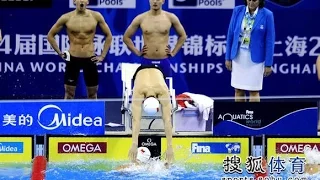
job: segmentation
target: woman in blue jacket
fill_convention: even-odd
[[[225,61],[226,68],[231,71],[231,86],[235,88],[235,101],[245,101],[245,91],[249,91],[250,95],[250,101],[260,101],[259,91],[262,90],[263,78],[270,75],[272,71],[271,66],[273,65],[273,61],[275,38],[274,18],[272,12],[264,7],[265,0],[245,0],[245,5],[238,6],[234,8],[228,31]]]

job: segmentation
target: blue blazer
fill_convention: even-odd
[[[250,45],[249,46],[251,54],[251,58],[253,62],[258,63],[265,62],[265,66],[269,67],[273,65],[273,60],[275,40],[275,33],[274,20],[273,13],[269,10],[265,8],[262,8],[258,10],[251,33]],[[232,60],[236,58],[240,45],[239,39],[241,31],[241,27],[242,23],[246,10],[246,6],[242,5],[234,8],[231,20],[229,26],[227,38],[226,52],[225,59],[228,60]]]

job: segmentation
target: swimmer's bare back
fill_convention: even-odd
[[[153,11],[148,11],[137,16],[132,22],[126,31],[124,37],[124,41],[130,50],[138,56],[142,55],[146,58],[151,59],[163,59],[168,57],[168,53],[170,56],[175,56],[182,46],[186,38],[186,34],[184,29],[176,15],[170,12],[162,11],[156,15],[151,12]],[[131,39],[130,39],[135,33],[140,26],[143,34],[144,44],[147,48],[145,52],[141,52],[137,49],[135,47]],[[169,53],[166,50],[168,46],[169,37],[170,29],[173,25],[179,37],[178,41],[173,51]]]
[[[169,92],[169,90],[164,79],[164,77],[161,71],[155,68],[145,68],[147,69],[140,70],[136,77],[136,79],[134,83],[134,91],[138,91],[139,94],[144,98],[152,96],[156,97],[159,95],[165,94],[165,93]]]

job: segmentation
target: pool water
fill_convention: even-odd
[[[151,179],[200,179],[209,180],[215,179],[221,177],[223,171],[219,172],[217,166],[211,165],[190,165],[184,166],[178,164],[174,166],[169,170],[165,169],[162,162],[157,161],[143,166],[129,166],[131,167],[120,171],[113,170],[120,165],[127,164],[124,162],[120,163],[110,162],[91,163],[86,165],[78,163],[66,165],[58,164],[52,164],[48,165],[46,176],[46,180],[54,180],[63,179],[67,177],[69,180],[76,179],[80,177],[84,180],[91,180],[95,179],[99,180],[110,179],[115,179],[119,180],[124,179]]]
[[[29,164],[0,164],[0,180],[30,180],[31,170],[32,172],[31,165],[31,164],[27,163]]]
[[[79,180],[80,176],[82,180],[110,180],[114,179],[119,180],[134,180],[138,179],[159,180],[179,179],[188,180],[194,179],[209,180],[222,180],[224,176],[227,180],[233,177],[247,177],[247,180],[253,180],[254,176],[245,172],[242,174],[224,174],[223,170],[222,165],[202,164],[190,164],[186,165],[182,164],[176,164],[168,170],[164,168],[162,162],[157,161],[145,166],[132,166],[128,169],[122,171],[118,171],[114,170],[117,166],[125,164],[125,162],[104,162],[84,163],[54,164],[48,164],[46,175],[46,180],[59,180],[63,179],[74,180]],[[311,180],[320,179],[320,175],[293,175],[289,172],[286,172],[279,175],[274,175],[275,179],[273,180],[285,180],[289,177],[296,177],[301,179],[299,180]]]
[[[222,165],[204,164],[188,164],[178,163],[168,170],[163,167],[163,163],[158,161],[153,162],[149,165],[137,167],[138,166],[132,166],[129,168],[122,171],[117,171],[114,169],[120,165],[127,164],[126,162],[116,162],[107,161],[103,162],[73,162],[61,164],[62,163],[52,163],[48,164],[46,174],[46,180],[62,180],[66,179],[71,180],[110,180],[114,179],[119,180],[133,180],[137,179],[160,180],[178,179],[189,180],[193,179],[210,180],[222,180],[224,176],[227,180],[233,177],[247,177],[247,180],[253,180],[253,175],[246,172],[242,174],[224,174]],[[31,164],[18,164],[6,165],[0,164],[0,180],[30,180],[31,171]],[[272,175],[277,178],[273,180],[287,180],[289,176],[299,178],[291,180],[315,180],[320,179],[320,173],[315,175],[293,175],[288,171],[279,175]]]

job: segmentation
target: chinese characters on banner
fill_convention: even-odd
[[[55,52],[48,43],[47,36],[42,34],[16,34],[15,37],[9,35],[5,35],[2,42],[0,44],[0,53],[19,55],[55,55]],[[214,36],[209,34],[205,36],[199,35],[192,35],[187,38],[182,48],[182,52],[184,56],[205,56],[209,57],[213,56],[222,57],[226,52],[226,35],[216,35]],[[304,36],[298,36],[287,36],[287,39],[277,40],[275,44],[275,50],[274,56],[277,57],[297,55],[298,57],[302,57],[306,55],[311,56],[316,56],[320,55],[320,36],[313,36],[309,38]],[[115,56],[130,55],[131,53],[123,41],[123,35],[114,35],[112,43],[108,53]],[[59,47],[63,51],[69,48],[68,36],[64,34],[55,36]],[[96,54],[101,54],[103,48],[105,36],[97,34],[94,39]],[[142,36],[136,36],[132,39],[137,49],[141,49],[143,42]],[[170,47],[174,47],[177,42],[178,38],[175,34],[169,37],[169,43]]]
[[[18,118],[17,119],[17,115],[13,114],[7,114],[3,115],[3,126],[31,126],[33,123],[33,117],[28,114],[26,115],[22,114],[18,116]]]
[[[253,157],[251,156],[246,159],[243,164],[242,160],[240,156],[232,155],[234,156],[228,156],[224,159],[223,164],[223,171],[225,175],[235,174],[239,174],[239,177],[244,177],[244,174],[267,173],[269,178],[273,177],[275,178],[278,176],[285,174],[295,177],[304,173],[305,169],[306,159],[301,157],[291,157],[286,161],[285,159],[278,156],[276,157],[271,157],[268,161],[266,169],[263,164],[263,157]],[[228,179],[228,177],[222,177],[222,179]],[[248,178],[250,177],[252,176],[248,176]]]

